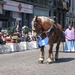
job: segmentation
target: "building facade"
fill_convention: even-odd
[[[48,0],[42,0],[44,1],[40,0],[3,0],[7,2],[3,5],[3,14],[7,15],[16,19],[16,22],[3,22],[3,28],[6,28],[17,25],[18,23],[20,26],[21,27],[25,25],[31,28],[31,22],[34,16],[49,16],[48,2]]]
[[[34,15],[39,16],[49,16],[48,1],[49,0],[12,0],[15,1],[21,2],[33,5],[33,16],[36,16]]]
[[[5,4],[5,2],[1,0],[0,1],[0,14],[4,13],[3,12],[2,8],[3,10],[3,4]],[[0,27],[2,27],[2,21],[0,21]]]
[[[70,8],[68,13],[67,11],[66,18],[66,24],[70,24],[74,26],[75,28],[75,0],[70,0]]]
[[[29,25],[30,25],[32,19],[33,13],[33,5],[28,4],[20,2],[9,0],[5,0],[3,1],[7,1],[6,2],[3,7],[3,14],[7,15],[16,19],[16,22],[3,22],[3,27],[6,28],[13,26],[16,26],[17,24],[20,25],[21,28],[22,26],[26,25],[30,27]]]
[[[7,28],[12,26],[16,26],[14,25],[19,24],[22,28],[22,26],[26,25],[31,28],[31,22],[34,16],[45,16],[50,17],[55,16],[57,18],[56,21],[56,22],[60,23],[63,27],[64,28],[66,24],[66,19],[67,21],[66,16],[66,14],[69,10],[69,2],[70,4],[69,0],[3,0],[6,2],[3,6],[2,13],[11,17],[15,18],[16,20],[16,22],[3,22],[3,28]]]
[[[62,25],[63,27],[64,28],[65,28],[66,22],[66,14],[69,10],[69,0],[49,0],[49,1],[50,14],[49,15],[51,16],[55,16],[56,18],[56,22]]]

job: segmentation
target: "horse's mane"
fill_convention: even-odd
[[[38,16],[38,18],[40,18],[42,22],[42,24],[45,22],[49,22],[51,24],[55,23],[54,22],[54,20],[48,17],[42,16]],[[34,17],[32,21],[32,25],[34,25],[34,22],[36,17]]]
[[[42,25],[44,22],[49,22],[50,24],[54,23],[54,20],[48,17],[42,16],[37,17],[40,18],[41,18],[42,21]]]

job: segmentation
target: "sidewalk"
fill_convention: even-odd
[[[33,42],[27,42],[15,43],[8,43],[5,45],[0,45],[0,54],[8,53],[19,52],[25,51],[28,50],[38,49],[39,48],[37,42],[35,41],[31,41]],[[64,46],[64,43],[61,43],[59,49],[59,51],[64,51],[64,47],[63,49]],[[56,47],[56,43],[55,45],[54,43],[53,50],[56,50],[54,48]],[[47,44],[45,47],[48,48],[49,48]]]

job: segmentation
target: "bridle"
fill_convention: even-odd
[[[40,22],[36,21],[36,24],[35,22],[34,26],[37,30],[38,28],[37,29],[38,25],[40,25],[42,29],[41,29],[39,34],[42,34],[44,30],[42,24]],[[34,29],[34,31],[35,31],[35,30]]]

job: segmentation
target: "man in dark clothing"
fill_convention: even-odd
[[[2,38],[2,33],[0,31],[0,44],[5,44],[5,40],[4,42]]]
[[[26,42],[30,42],[30,38],[29,34],[26,34],[25,36],[25,40]]]
[[[4,42],[0,36],[0,44],[5,44],[5,40]]]

